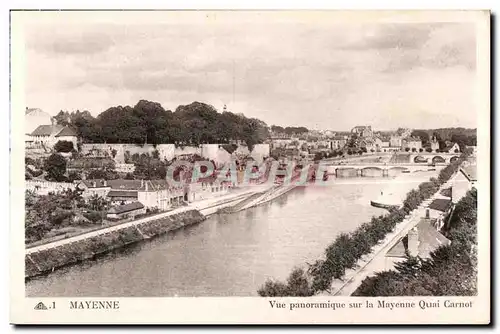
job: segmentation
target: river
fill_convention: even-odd
[[[48,275],[32,279],[26,283],[26,293],[28,297],[37,296],[67,297],[71,296],[90,297],[120,296],[125,297],[198,296],[257,296],[256,290],[269,278],[285,279],[294,266],[302,266],[307,262],[311,263],[322,256],[324,250],[341,232],[350,232],[374,215],[384,214],[386,210],[370,207],[370,200],[379,197],[382,191],[387,188],[390,178],[359,178],[332,179],[324,186],[298,187],[272,202],[234,214],[211,216],[203,223],[178,230],[159,237],[106,255],[95,260],[60,269]],[[436,172],[423,172],[404,179],[414,181],[427,179]],[[407,182],[398,187],[401,196],[419,183]]]

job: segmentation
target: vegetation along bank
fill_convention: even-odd
[[[402,222],[407,214],[416,209],[424,201],[436,193],[442,185],[448,181],[458,170],[462,162],[466,159],[467,155],[463,154],[460,158],[441,170],[437,178],[432,178],[428,181],[420,184],[418,188],[410,191],[405,199],[401,208],[391,209],[389,213],[378,217],[373,217],[370,222],[365,223],[351,233],[341,233],[325,251],[325,259],[319,259],[305,269],[296,267],[289,276],[286,282],[268,280],[258,291],[259,296],[311,296],[324,291],[328,292],[334,279],[342,279],[347,269],[354,268],[361,257],[370,253],[373,247],[386,237],[388,233],[392,232],[398,223]]]

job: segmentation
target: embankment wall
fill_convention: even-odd
[[[126,245],[138,242],[186,226],[196,224],[201,222],[206,218],[197,210],[190,210],[168,216],[115,230],[95,236],[59,246],[45,249],[25,255],[25,278],[28,278],[50,272],[56,268],[80,262],[122,247]]]

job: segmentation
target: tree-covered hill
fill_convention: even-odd
[[[164,109],[159,103],[144,100],[140,100],[134,107],[128,106],[115,106],[108,109],[94,118],[87,111],[81,112],[77,111],[70,113],[61,111],[55,118],[58,123],[74,127],[84,142],[93,143],[134,143],[139,144],[148,143],[152,144],[169,143],[184,145],[196,145],[204,143],[228,143],[235,140],[246,142],[250,147],[265,140],[268,135],[268,129],[266,124],[258,119],[250,118],[230,112],[219,113],[213,106],[199,102],[194,102],[188,105],[180,105],[174,112]]]

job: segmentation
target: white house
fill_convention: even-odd
[[[458,153],[460,152],[460,148],[458,144],[456,143],[450,143],[443,149],[445,153]]]
[[[452,184],[452,199],[453,203],[457,203],[467,192],[473,188],[477,188],[477,166],[468,164],[462,166],[459,171],[454,178]]]
[[[66,126],[56,125],[40,125],[30,134],[31,140],[30,144],[35,145],[43,144],[45,147],[51,148],[59,141],[68,141],[73,143],[73,146],[76,150],[77,144],[77,135],[75,131],[71,128]]]
[[[25,142],[28,144],[32,142],[31,133],[37,128],[42,125],[52,124],[52,119],[50,115],[42,110],[38,108],[30,108],[26,107],[25,114]]]

